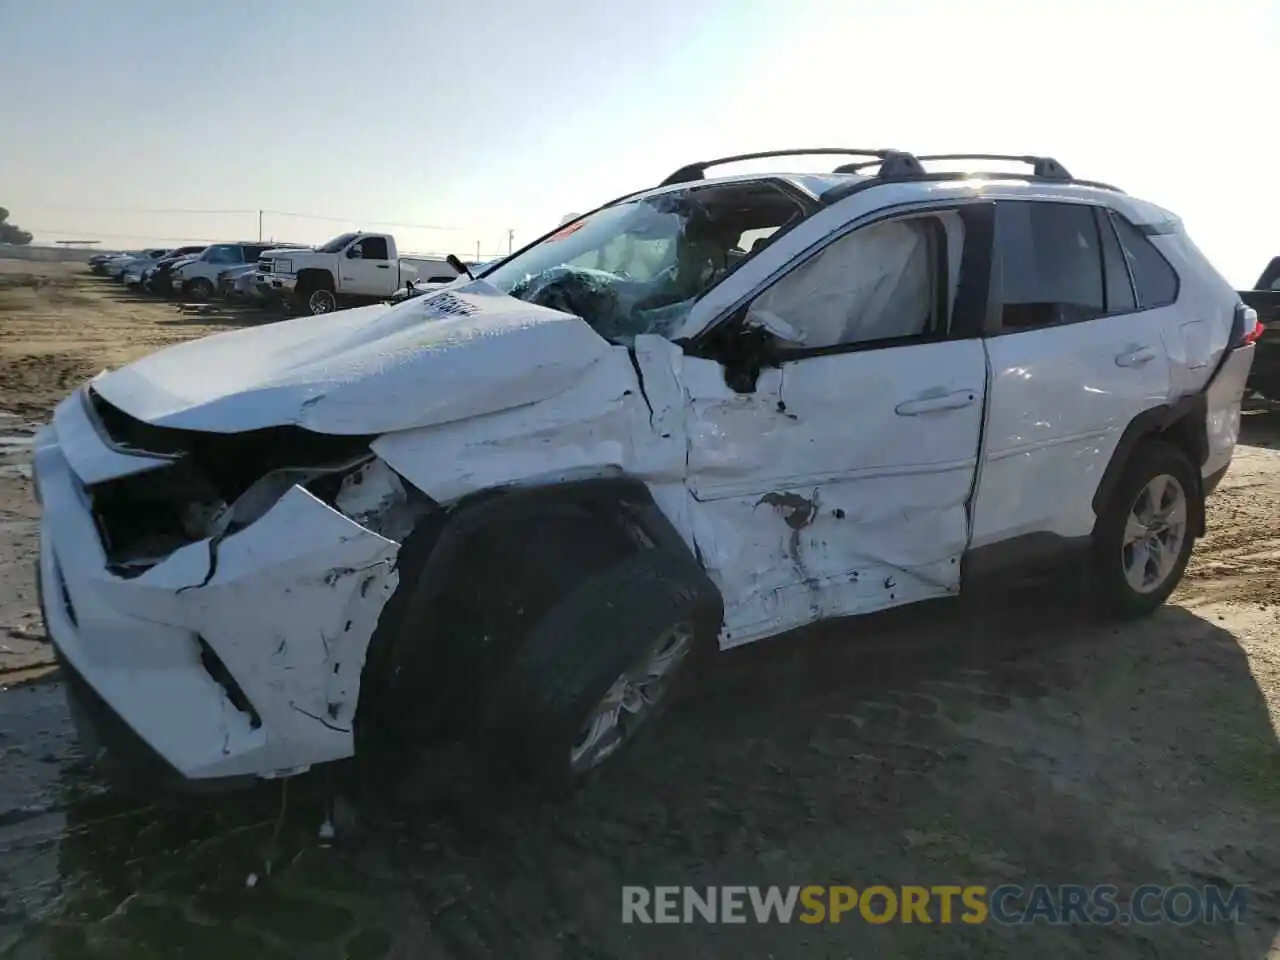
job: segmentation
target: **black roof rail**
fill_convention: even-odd
[[[923,155],[917,158],[922,162],[935,161],[973,160],[1013,162],[1023,163],[1032,167],[1032,176],[1039,179],[1069,182],[1074,179],[1064,166],[1053,158],[1027,155],[983,154],[956,154]]]
[[[660,183],[662,187],[705,179],[706,170],[710,167],[740,161],[789,156],[837,155],[870,157],[875,158],[866,164],[880,164],[880,178],[888,179],[923,174],[924,169],[914,156],[906,152],[893,150],[820,147],[819,148],[777,150],[742,154],[688,164],[676,170]]]

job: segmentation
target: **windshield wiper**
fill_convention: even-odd
[[[454,254],[448,254],[445,261],[460,274],[464,274],[470,279],[474,280],[475,278],[469,267]]]

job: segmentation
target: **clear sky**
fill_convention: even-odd
[[[1052,154],[1077,175],[1112,182],[1181,214],[1196,241],[1233,283],[1247,286],[1280,248],[1280,200],[1270,176],[1280,155],[1280,0],[1075,0],[1071,3],[901,0],[462,0],[449,4],[424,0],[230,0],[190,4],[166,0],[0,0],[0,204],[41,242],[86,237],[132,246],[151,238],[234,239],[257,236],[257,208],[333,219],[264,214],[265,236],[308,242],[380,221],[455,228],[393,228],[409,250],[472,253],[505,249],[508,228],[520,245],[574,213],[658,180],[689,160],[756,149],[816,145]]]

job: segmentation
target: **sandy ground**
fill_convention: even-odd
[[[1093,621],[1062,593],[1038,591],[867,618],[728,655],[700,692],[577,795],[554,803],[456,778],[448,759],[424,755],[392,791],[368,799],[366,772],[356,772],[344,788],[361,799],[338,846],[318,847],[316,784],[272,785],[228,801],[163,811],[104,789],[79,756],[56,677],[0,690],[0,957],[792,957],[1280,957],[1280,743],[1280,414],[1247,415],[1244,443],[1209,511],[1209,530],[1173,603],[1145,622],[1120,626]],[[168,303],[127,295],[73,267],[0,262],[0,669],[19,680],[47,657],[32,584],[37,509],[25,470],[25,441],[51,405],[84,377],[171,342],[247,321],[244,316],[184,316]],[[626,926],[619,922],[622,884],[1115,884],[1123,900],[1140,883],[1249,887],[1242,924],[870,925],[856,918],[834,925]]]

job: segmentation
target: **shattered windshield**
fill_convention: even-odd
[[[569,224],[536,245],[497,266],[483,278],[513,297],[580,316],[606,339],[628,343],[638,334],[669,335],[684,320],[695,301],[769,240],[777,229],[803,218],[805,210],[795,198],[770,181],[751,181],[693,187],[618,203]]]

